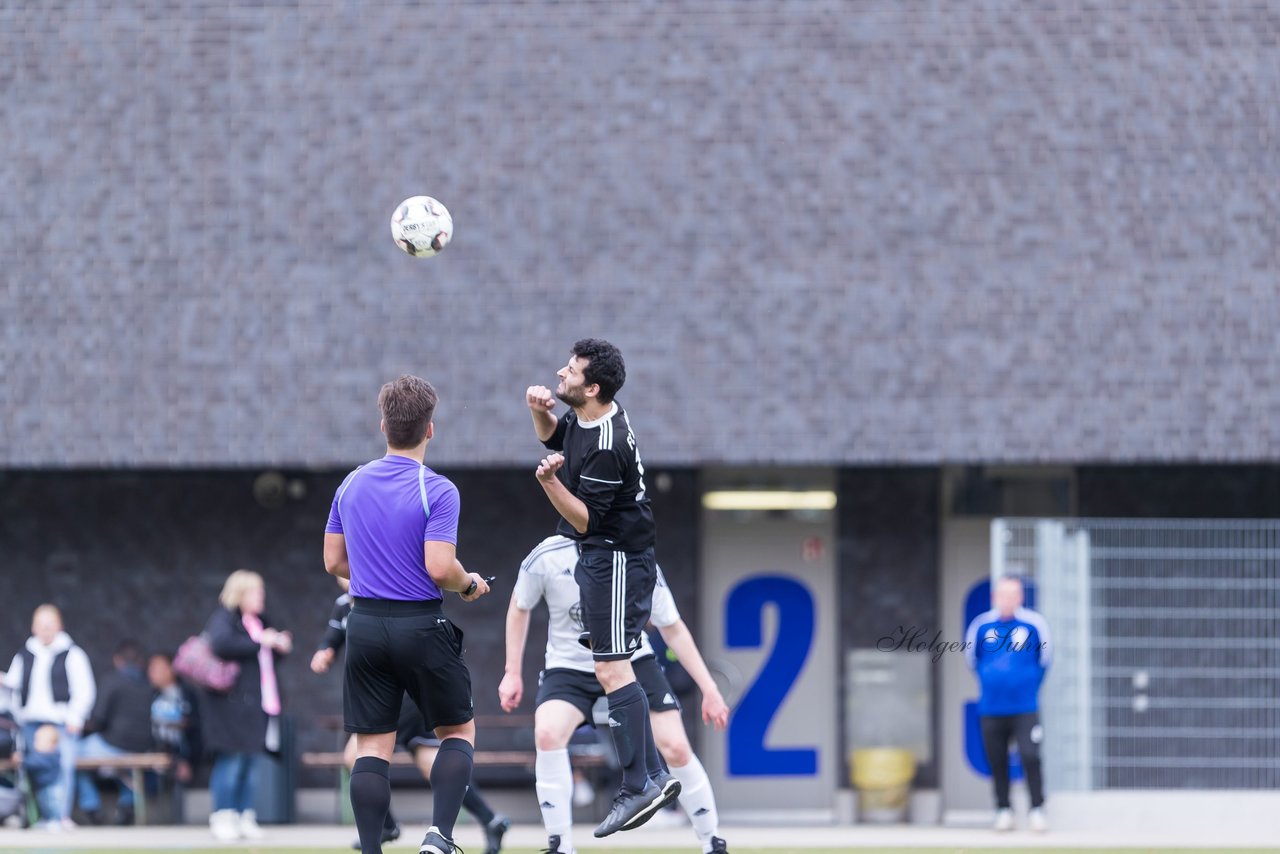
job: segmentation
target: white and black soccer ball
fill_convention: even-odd
[[[397,206],[390,220],[391,232],[396,245],[409,255],[416,257],[431,257],[443,250],[451,240],[453,229],[452,216],[442,203],[428,196],[415,196],[407,199]]]

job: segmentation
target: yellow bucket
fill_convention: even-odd
[[[905,820],[909,801],[910,785],[917,769],[914,754],[909,750],[894,748],[867,748],[851,751],[851,782],[858,792],[859,810],[862,820],[875,823],[891,823]]]

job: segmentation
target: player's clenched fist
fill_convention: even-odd
[[[542,481],[548,482],[554,479],[558,470],[563,466],[565,459],[563,455],[559,453],[554,453],[541,460],[536,471],[537,478]]]
[[[317,674],[323,674],[328,671],[336,655],[335,650],[331,648],[324,648],[316,651],[313,655],[310,665],[311,670]]]
[[[530,409],[537,411],[549,411],[555,408],[556,402],[554,395],[548,387],[539,385],[528,387],[526,394],[526,402]]]
[[[510,712],[519,706],[523,695],[522,675],[515,673],[506,673],[500,683],[499,690],[500,707],[506,712]]]

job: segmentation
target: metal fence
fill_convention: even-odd
[[[992,528],[992,577],[1018,573],[1034,580],[1036,606],[1049,624],[1056,654],[1041,694],[1047,784],[1057,790],[1137,788],[1266,789],[1280,787],[1280,520],[1094,520],[997,519]]]

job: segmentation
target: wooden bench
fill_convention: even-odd
[[[155,752],[151,753],[134,753],[111,757],[86,757],[77,759],[75,768],[79,771],[95,771],[99,770],[126,771],[130,773],[130,784],[135,796],[135,814],[137,825],[145,824],[147,812],[144,772],[151,771],[163,774],[170,772],[173,762],[172,757],[169,753]],[[16,770],[19,764],[15,758],[0,760],[0,771],[10,772]]]

